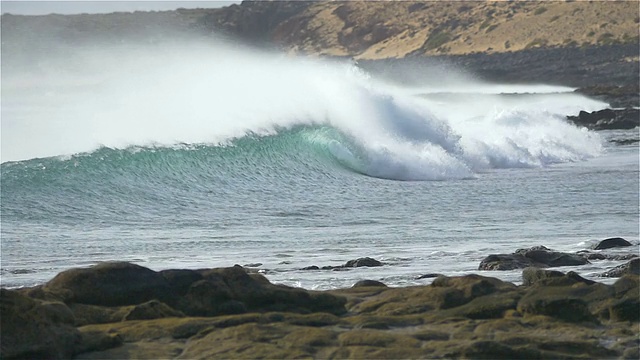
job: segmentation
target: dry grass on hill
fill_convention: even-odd
[[[465,54],[477,52],[496,52],[515,51],[535,47],[551,47],[597,45],[638,42],[639,1],[541,1],[494,1],[490,2],[444,1],[414,2],[395,1],[389,2],[358,1],[353,2],[318,2],[277,26],[273,33],[278,34],[278,27],[291,28],[295,22],[296,31],[286,33],[275,39],[294,52],[333,55],[353,55],[363,59],[400,58],[410,54]]]

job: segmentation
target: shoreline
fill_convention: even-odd
[[[316,291],[273,284],[263,276],[240,266],[194,270],[176,269],[156,271],[126,262],[106,262],[87,268],[73,268],[60,273],[44,285],[16,290],[0,289],[3,337],[2,358],[15,359],[35,357],[88,359],[107,358],[282,358],[286,357],[339,358],[487,358],[637,358],[640,329],[640,274],[628,273],[609,285],[588,280],[575,273],[529,267],[522,269],[523,284],[519,286],[491,277],[472,274],[452,277],[436,276],[430,285],[391,287],[377,281],[363,279],[350,288]]]

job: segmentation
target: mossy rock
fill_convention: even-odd
[[[153,300],[142,304],[133,306],[122,318],[123,321],[138,320],[144,320],[171,317],[184,317],[184,314],[174,309],[163,303],[156,300]]]
[[[596,318],[591,313],[586,302],[580,299],[576,298],[546,297],[542,296],[530,295],[525,297],[518,302],[517,309],[520,313],[527,315],[543,315],[570,322],[595,322]]]
[[[152,270],[135,264],[124,262],[106,262],[87,268],[79,268],[67,270],[60,273],[44,285],[43,290],[55,293],[66,292],[65,302],[105,306],[113,306],[134,305],[155,299],[171,302],[174,297],[170,287],[163,276]]]
[[[80,333],[73,325],[75,321],[73,314],[67,306],[60,302],[44,302],[29,298],[16,291],[5,289],[0,289],[0,327],[2,331],[2,340],[0,344],[0,358],[5,359],[54,359],[69,358],[81,348],[82,340]]]
[[[610,320],[615,321],[623,321],[640,322],[640,293],[634,293],[630,292],[620,299],[613,302],[609,305],[609,316]]]

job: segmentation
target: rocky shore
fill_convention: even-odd
[[[258,358],[435,358],[547,359],[612,358],[637,359],[640,355],[640,278],[637,249],[623,239],[613,238],[601,242],[591,251],[574,254],[558,253],[540,246],[515,252],[509,256],[491,254],[479,267],[500,269],[485,265],[492,261],[516,261],[523,268],[523,285],[519,286],[493,278],[473,274],[455,277],[437,276],[430,285],[393,288],[377,281],[363,280],[348,288],[319,292],[273,284],[263,276],[240,266],[193,270],[186,269],[155,271],[132,263],[110,262],[64,271],[43,285],[30,288],[0,290],[0,309],[2,337],[0,358],[5,359],[55,359]],[[544,269],[621,255],[609,254],[607,248],[621,246],[635,249],[626,255],[628,266],[614,275],[620,278],[611,285],[586,279],[575,273]],[[350,262],[344,266],[380,266],[374,259],[363,258]]]

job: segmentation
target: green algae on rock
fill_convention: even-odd
[[[319,292],[274,285],[263,277],[251,275],[242,267],[212,269],[163,271],[161,277],[174,294],[165,302],[139,295],[137,304],[112,306],[95,305],[95,298],[87,295],[91,289],[116,291],[119,278],[108,272],[130,268],[156,279],[153,271],[119,263],[115,266],[103,265],[81,270],[86,275],[97,269],[104,283],[83,285],[75,280],[65,289],[59,279],[42,287],[17,290],[2,289],[0,303],[2,307],[2,359],[13,359],[38,357],[55,359],[154,358],[201,359],[220,358],[359,358],[627,358],[636,355],[640,330],[640,276],[628,273],[612,285],[586,281],[577,274],[535,269],[524,270],[528,285],[519,286],[493,278],[476,275],[436,278],[431,285],[396,288],[381,286],[363,286]],[[210,312],[206,316],[198,315],[197,306]],[[56,296],[64,298],[65,302],[52,301]],[[197,290],[204,285],[208,291]]]

